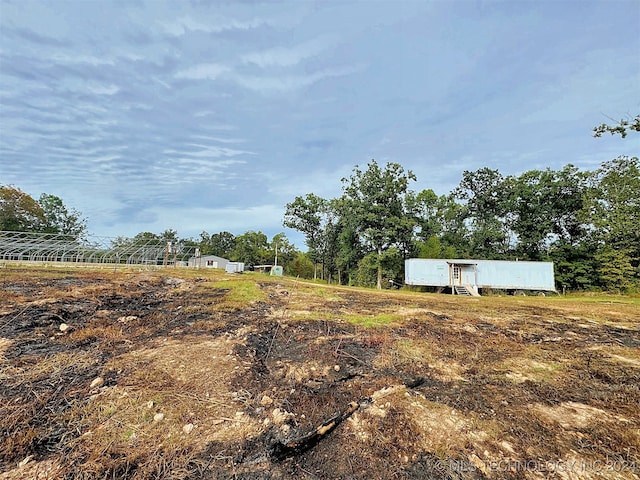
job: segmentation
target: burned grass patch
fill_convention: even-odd
[[[0,318],[0,478],[127,479],[167,478],[184,479],[334,479],[524,479],[558,475],[541,467],[558,462],[595,466],[585,475],[565,478],[634,478],[640,458],[638,316],[633,306],[623,303],[597,305],[595,313],[580,303],[540,298],[499,298],[460,299],[445,296],[332,288],[254,274],[235,276],[212,272],[59,271],[27,269],[2,273],[3,302]],[[597,466],[613,460],[621,467],[614,474]]]

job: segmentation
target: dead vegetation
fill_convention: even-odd
[[[256,274],[230,275],[208,271],[166,270],[158,272],[5,267],[0,274],[0,479],[87,479],[527,479],[640,478],[640,309],[636,298],[499,297],[468,298],[406,292],[380,292],[314,285]]]

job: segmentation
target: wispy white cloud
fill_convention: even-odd
[[[360,65],[337,67],[328,68],[316,71],[311,73],[274,76],[259,76],[243,75],[237,74],[233,76],[236,83],[247,89],[266,94],[270,93],[287,92],[310,86],[322,80],[350,75],[355,73],[364,68]]]
[[[87,85],[87,90],[92,93],[98,95],[113,95],[120,91],[119,87],[115,85]]]
[[[272,93],[292,91],[309,86],[325,79],[347,76],[362,70],[364,66],[360,64],[325,68],[308,73],[294,73],[283,75],[274,75],[266,76],[241,73],[228,66],[216,63],[196,65],[179,71],[175,74],[175,78],[195,80],[217,80],[222,79],[250,90],[262,93]],[[216,112],[203,111],[194,114],[198,116],[206,116]]]
[[[294,66],[305,60],[319,55],[327,50],[336,44],[336,40],[332,37],[324,36],[290,47],[277,47],[255,52],[245,54],[240,57],[243,64],[252,64],[262,68],[273,67],[289,67]]]
[[[228,231],[238,235],[244,233],[248,230],[262,231],[270,237],[283,230],[281,226],[284,210],[282,206],[271,204],[261,204],[250,206],[230,206],[222,208],[208,208],[193,206],[189,209],[165,207],[161,209],[153,207],[146,210],[156,218],[147,225],[148,230],[161,232],[167,228],[173,228],[181,232],[200,232],[204,230],[210,232]],[[251,224],[251,228],[246,227]]]
[[[196,157],[198,158],[203,157],[212,158],[229,157],[247,154],[252,155],[256,153],[250,151],[238,150],[222,147],[191,143],[187,143],[185,147],[196,147],[194,148],[172,149],[165,149],[162,153],[169,155],[175,155],[187,157]]]
[[[240,20],[229,18],[219,17],[210,19],[206,23],[195,19],[188,15],[185,15],[180,18],[170,22],[159,22],[164,31],[173,36],[179,37],[191,32],[219,33],[236,30],[243,31],[254,29],[263,26],[272,24],[270,20],[265,18],[253,18],[246,20]]]
[[[206,126],[207,130],[212,131],[217,131],[226,132],[237,131],[238,127],[234,125],[222,124],[211,124],[207,123]],[[216,112],[209,112],[208,114],[202,115],[194,115],[195,117],[211,115],[213,116]]]
[[[165,88],[165,89],[170,90],[172,89],[172,86],[168,83],[164,81],[157,77],[152,77],[153,80]]]
[[[94,66],[115,65],[114,59],[103,56],[102,57],[84,54],[78,54],[74,55],[65,53],[56,53],[50,57],[52,62],[60,64],[86,64]]]
[[[594,0],[584,9],[574,9],[567,3],[496,3],[488,10],[457,2],[299,2],[182,2],[154,0],[131,3],[31,0],[27,7],[22,1],[0,0],[0,182],[11,182],[38,196],[42,191],[57,194],[90,217],[90,230],[117,235],[176,228],[180,233],[282,229],[280,206],[311,191],[326,198],[340,196],[341,178],[373,158],[399,162],[416,173],[421,186],[444,194],[459,182],[461,171],[488,166],[506,174],[528,168],[558,167],[568,162],[590,167],[621,154],[638,152],[638,139],[590,138],[593,125],[638,109],[639,47],[633,21],[637,9],[622,1],[613,9]],[[198,209],[201,204],[220,208]]]
[[[213,63],[209,63],[205,64],[200,64],[179,71],[175,74],[175,78],[195,80],[204,80],[202,79],[214,80],[223,74],[229,72],[230,68],[224,65]]]
[[[226,144],[238,144],[245,143],[247,139],[233,138],[229,138],[215,137],[204,135],[191,135],[190,138],[200,140],[204,140],[221,143]],[[188,145],[193,145],[192,143]]]
[[[125,112],[138,111],[146,112],[154,110],[154,105],[150,103],[145,103],[137,101],[132,101],[132,102],[124,104],[119,105],[119,108]]]
[[[233,160],[229,159],[213,161],[209,160],[194,158],[186,158],[172,158],[169,164],[166,162],[160,166],[172,171],[172,175],[177,177],[186,183],[193,183],[197,184],[201,179],[210,175],[219,174],[218,181],[224,182],[224,173],[230,168],[245,164],[246,162],[242,160]]]

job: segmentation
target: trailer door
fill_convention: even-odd
[[[460,265],[456,264],[450,264],[449,266],[450,278],[450,285],[462,285],[461,280],[461,270]]]

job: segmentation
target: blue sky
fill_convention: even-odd
[[[270,237],[282,230],[303,250],[302,237],[281,225],[286,203],[311,192],[329,199],[341,195],[341,179],[374,157],[380,165],[396,161],[417,175],[414,191],[428,188],[445,195],[459,183],[463,171],[491,167],[506,175],[547,168],[558,169],[569,163],[588,170],[619,155],[640,155],[638,136],[592,138],[591,131],[596,124],[640,113],[640,2],[636,0],[588,1],[303,1],[64,1],[0,0],[0,184],[13,184],[36,198],[43,192],[56,195],[87,216],[90,234],[115,236],[175,229],[181,237],[198,237],[200,233],[262,231]]]

